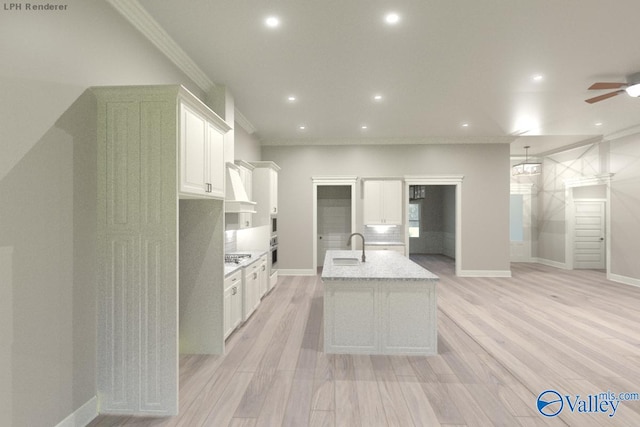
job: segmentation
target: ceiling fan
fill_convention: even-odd
[[[595,83],[588,88],[590,90],[594,90],[617,89],[617,90],[585,100],[585,102],[592,104],[601,101],[611,98],[625,92],[632,97],[640,97],[640,72],[626,76],[627,83],[603,82],[599,82]]]

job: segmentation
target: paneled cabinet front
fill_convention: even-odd
[[[242,271],[238,271],[225,279],[224,305],[225,319],[224,324],[225,338],[227,338],[237,327],[242,321],[242,300],[243,296],[242,275]]]
[[[162,96],[152,91],[137,91],[110,89],[95,89],[98,105],[97,201],[97,305],[98,309],[97,352],[97,392],[101,413],[172,415],[178,412],[178,321],[177,227],[176,142],[176,91],[172,97]]]
[[[363,223],[366,225],[402,225],[403,221],[402,194],[402,181],[398,180],[366,180],[364,183],[364,214]]]
[[[264,296],[268,292],[269,288],[269,275],[267,269],[267,256],[263,255],[259,260],[258,274],[259,284],[259,291],[260,297]]]
[[[178,326],[179,314],[178,295],[179,187],[179,164],[176,155],[182,147],[189,152],[189,172],[183,176],[193,187],[193,194],[206,189],[202,184],[211,183],[209,195],[223,196],[222,134],[230,128],[214,113],[204,114],[208,108],[181,86],[142,86],[92,88],[97,104],[97,241],[96,245],[97,321],[97,394],[100,412],[139,415],[166,416],[178,414]],[[221,172],[208,167],[219,163]],[[219,336],[222,340],[222,317]],[[224,241],[221,232],[217,240]],[[222,284],[218,295],[222,298]]]
[[[255,262],[243,268],[243,314],[242,318],[244,322],[251,316],[260,303],[260,278],[259,274],[260,270],[260,263],[258,259]]]
[[[224,178],[225,171],[224,148],[224,129],[216,125],[204,114],[196,108],[181,101],[180,106],[180,191],[181,195],[189,197],[200,196],[198,197],[224,198],[225,187]]]

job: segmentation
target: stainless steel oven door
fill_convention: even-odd
[[[277,245],[273,245],[275,246],[271,246],[270,252],[270,256],[268,261],[271,274],[275,271],[277,271],[277,267],[278,249]]]

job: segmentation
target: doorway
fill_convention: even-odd
[[[351,234],[351,202],[352,198],[351,187],[342,185],[330,186],[318,186],[317,199],[317,266],[323,266],[326,251],[345,249],[349,235]]]
[[[317,268],[323,264],[326,251],[334,249],[345,249],[349,235],[355,231],[355,217],[356,209],[355,205],[356,177],[324,177],[322,178],[313,178],[313,271],[317,273]]]
[[[603,174],[598,176],[582,177],[565,181],[565,216],[567,227],[565,245],[566,269],[589,269],[604,270],[609,278],[610,274],[610,205],[611,193],[610,186],[612,174]]]
[[[455,275],[460,276],[467,274],[462,268],[462,250],[461,246],[462,226],[462,186],[463,176],[457,175],[449,175],[445,176],[405,176],[405,198],[407,202],[406,235],[405,241],[408,249],[408,254],[427,253],[441,254],[453,259],[455,263]],[[415,200],[418,191],[418,197],[422,196],[423,186],[425,196],[429,194],[433,197],[426,197],[422,201]]]
[[[532,248],[533,244],[533,231],[532,227],[533,221],[534,201],[533,188],[533,184],[511,184],[510,189],[510,258],[511,262],[532,262],[533,252]]]
[[[605,200],[574,200],[573,252],[573,261],[575,269],[597,269],[601,270],[605,269]]]
[[[456,221],[455,214],[456,210],[455,203],[455,186],[449,185],[410,185],[409,190],[409,204],[408,208],[409,222],[409,254],[444,255],[455,260],[455,227]]]

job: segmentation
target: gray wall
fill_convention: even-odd
[[[537,233],[533,238],[536,243],[534,255],[543,260],[561,265],[565,263],[566,219],[566,213],[565,180],[588,176],[595,176],[605,171],[601,159],[607,155],[603,153],[604,147],[597,144],[588,146],[579,148],[551,155],[543,159],[542,174],[534,179],[537,184],[536,200],[537,204]]]
[[[462,270],[475,270],[509,271],[509,146],[505,144],[485,144],[481,145],[404,145],[400,146],[374,145],[342,146],[335,145],[293,146],[263,146],[262,159],[275,161],[282,169],[279,175],[279,266],[283,269],[311,269],[313,264],[312,245],[312,176],[353,175],[361,177],[419,175],[464,175],[462,189]],[[359,185],[356,193],[358,229],[362,230],[362,210],[361,189]]]
[[[0,312],[0,425],[27,426],[54,426],[95,396],[95,290],[93,278],[95,233],[95,137],[91,129],[95,128],[94,104],[89,95],[81,96],[88,87],[98,85],[169,84],[181,83],[200,96],[196,87],[185,76],[105,2],[70,0],[67,11],[52,13],[3,12],[0,16],[0,53],[4,65],[0,82]]]
[[[255,134],[249,134],[235,121],[234,128],[234,145],[235,143],[234,152],[235,160],[254,161],[261,161],[261,146],[259,141]]]
[[[610,164],[610,171],[615,174],[612,179],[611,188],[611,273],[634,279],[640,282],[640,263],[638,263],[638,254],[640,254],[640,133],[632,136],[611,141],[609,154]]]

